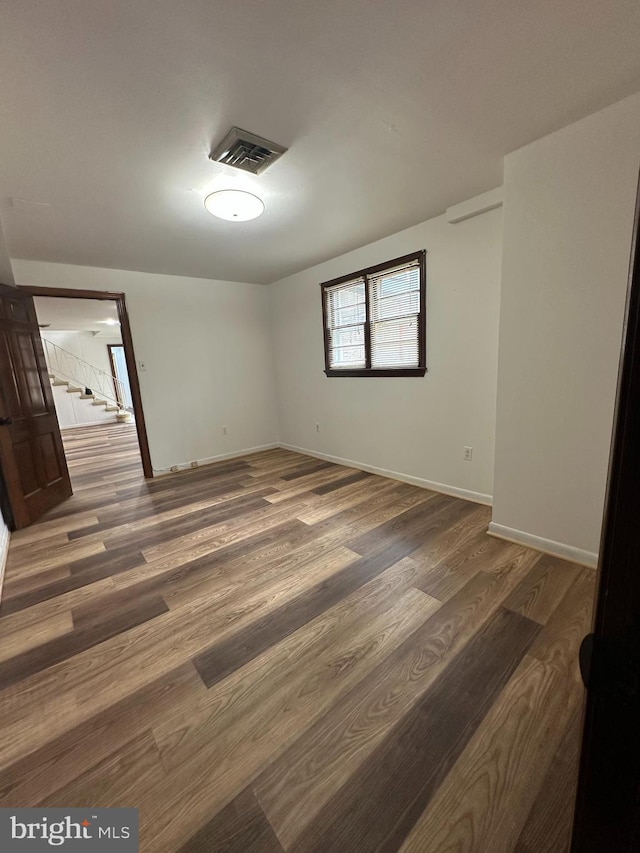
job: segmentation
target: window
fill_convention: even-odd
[[[425,315],[426,289],[425,250],[321,284],[324,327],[325,371],[327,376],[381,377],[386,376],[424,376],[426,369],[426,328]]]

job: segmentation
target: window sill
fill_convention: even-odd
[[[358,369],[354,370],[346,369],[325,369],[324,372],[327,377],[358,377],[362,378],[403,377],[422,377],[427,373],[427,368],[408,368],[406,369]]]

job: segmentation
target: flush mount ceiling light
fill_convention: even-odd
[[[221,190],[212,193],[205,198],[204,204],[209,213],[220,218],[231,221],[248,221],[256,218],[264,212],[264,204],[261,199],[249,192],[238,190]]]

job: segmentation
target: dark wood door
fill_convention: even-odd
[[[580,772],[571,853],[638,853],[640,849],[640,242],[638,238],[640,195],[636,215],[625,333],[619,378],[616,412],[603,533],[601,544],[597,598],[593,631],[581,648],[581,665],[587,689]]]
[[[21,528],[29,525],[49,509],[70,496],[72,491],[47,369],[32,297],[5,285],[0,285],[0,463],[14,528]]]

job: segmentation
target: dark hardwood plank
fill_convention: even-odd
[[[514,853],[568,853],[570,845],[573,811],[572,807],[577,785],[582,729],[581,722],[582,713],[580,709],[571,720],[559,747],[551,762],[551,766],[543,782],[537,797],[514,849]]]
[[[109,636],[113,636],[170,611],[162,596],[154,592],[144,594],[137,588],[135,597],[129,593],[128,597],[123,596],[117,600],[113,597],[99,599],[94,602],[87,603],[71,610],[72,618],[76,632],[85,629],[92,629],[97,635],[106,633],[105,639]]]
[[[386,511],[393,503],[394,513],[398,514],[408,508],[403,503],[410,499],[415,503],[420,502],[415,496],[415,490],[410,490],[407,486],[390,480],[386,483],[379,483],[374,479],[375,493],[372,494],[370,479],[365,480],[347,487],[338,495],[318,496],[308,493],[310,504],[308,508],[298,514],[298,518],[316,529],[322,524],[329,526],[336,524],[358,523],[377,510]]]
[[[338,490],[354,483],[356,483],[373,476],[367,472],[362,471],[317,487],[311,490],[315,494],[320,495],[324,495]]]
[[[59,788],[44,799],[41,803],[42,807],[83,808],[129,807],[137,787],[165,775],[157,745],[150,730],[146,730],[136,736],[70,782]]]
[[[527,655],[494,703],[466,748],[438,789],[402,846],[403,853],[421,853],[426,848],[435,853],[456,850],[513,850],[536,795],[547,773],[550,759],[558,747],[565,728],[578,703],[579,696],[554,669],[544,665]]]
[[[7,600],[15,597],[33,592],[41,589],[49,584],[69,577],[70,573],[69,567],[64,565],[23,576],[16,576],[4,585],[3,590],[3,600]],[[0,616],[4,613],[0,608]]]
[[[452,766],[500,691],[508,681],[540,629],[534,622],[502,608],[496,614],[400,724],[305,829],[294,845],[297,853],[329,853],[347,850],[356,838],[359,853],[397,851],[435,791]]]
[[[321,460],[317,460],[310,464],[305,464],[292,472],[284,474],[279,478],[286,482],[287,482],[299,479],[323,470],[337,467],[333,463]]]
[[[556,668],[565,676],[572,679],[581,686],[577,656],[579,646],[591,623],[595,591],[595,572],[581,567],[579,574],[557,606],[531,650],[531,654],[544,663]]]
[[[400,538],[412,538],[415,544],[413,550],[417,550],[424,542],[425,531],[430,523],[433,528],[438,526],[438,522],[434,520],[439,512],[455,505],[456,501],[448,496],[434,493],[427,496],[423,501],[370,531],[347,542],[349,548],[364,556],[376,552],[383,545]]]
[[[184,700],[196,706],[198,692],[204,690],[200,679],[190,663],[166,674],[54,738],[0,770],[0,807],[37,806],[62,786],[66,785],[146,729],[155,721],[170,713]]]
[[[163,513],[174,513],[171,520],[209,509],[213,511],[223,503],[228,503],[238,498],[263,497],[277,493],[276,489],[265,487],[245,493],[246,476],[241,483],[210,485],[205,484],[195,492],[191,490],[188,495],[182,492],[176,495],[173,489],[169,496],[161,500],[154,497],[139,499],[135,506],[131,506],[129,501],[123,501],[125,507],[119,503],[97,513],[97,522],[69,532],[69,539],[75,539],[102,533],[112,532],[111,543],[115,542],[115,535],[124,538],[131,535],[128,525],[138,522],[138,528],[144,527],[146,522],[151,526],[162,523]],[[126,512],[127,525],[123,525],[123,516]],[[197,505],[202,501],[206,506]]]
[[[281,557],[281,550],[289,550],[301,539],[308,541],[308,529],[300,522],[294,520],[279,524],[255,534],[250,533],[241,540],[222,547],[195,559],[186,558],[180,565],[161,574],[158,580],[138,582],[161,590],[163,595],[168,596],[169,604],[177,591],[182,595],[195,596],[202,585],[206,586],[219,577],[224,576],[229,568],[238,568],[240,564],[248,566],[258,560],[267,569],[269,555],[275,552],[275,558]]]
[[[85,617],[80,610],[78,616],[74,616],[74,623],[78,618],[81,626],[69,633],[6,660],[0,663],[0,689],[5,689],[60,662],[68,659],[103,642],[111,637],[118,635],[161,615],[169,610],[165,601],[158,595],[135,600],[115,613],[92,613]]]
[[[172,849],[180,839],[175,824],[186,809],[202,824],[218,809],[222,808],[283,744],[300,734],[311,722],[328,713],[337,696],[355,685],[432,613],[437,603],[410,588],[396,601],[388,585],[377,580],[364,591],[351,597],[332,611],[328,617],[313,622],[244,670],[209,692],[208,710],[199,719],[191,713],[159,733],[163,747],[163,762],[170,769],[174,799],[170,811],[159,812],[154,804],[166,801],[169,790],[149,792],[150,797],[141,802],[151,837],[159,849]]]
[[[498,609],[501,601],[517,583],[537,555],[530,552],[510,573],[502,576],[482,571],[417,629],[371,673],[370,677],[333,706],[331,714],[321,718],[264,771],[255,784],[257,794],[283,844],[289,848],[302,830],[304,824],[326,804],[365,760],[367,755],[388,737],[393,729],[455,661],[457,656]],[[412,575],[411,557],[406,572],[409,583]]]
[[[579,566],[551,557],[543,555],[536,566],[507,599],[504,606],[522,614],[542,624],[546,623],[569,588],[575,581],[583,569]]]
[[[207,687],[211,687],[267,649],[280,641],[333,606],[409,553],[411,545],[403,541],[396,541],[391,547],[371,556],[358,559],[328,579],[322,581],[276,610],[255,622],[242,632],[214,645],[196,657],[193,662]]]
[[[233,853],[285,853],[251,789],[247,788],[242,792],[227,806],[180,847],[178,853]]]
[[[68,565],[69,576],[43,585],[39,588],[2,600],[0,607],[0,618],[62,595],[118,573],[145,565],[144,555],[127,546],[110,552],[104,552],[95,556],[78,560]]]
[[[81,492],[77,492],[62,505],[47,513],[45,521],[68,518],[74,512],[96,511],[108,507],[114,503],[114,496],[106,489],[102,489],[99,494],[91,498],[87,498],[82,496]]]
[[[202,478],[193,481],[177,489],[175,484],[160,490],[151,489],[147,486],[143,490],[133,486],[116,492],[116,498],[120,504],[129,505],[134,505],[142,510],[151,508],[157,512],[171,509],[185,505],[185,498],[194,501],[200,498],[239,492],[247,485],[251,483],[250,478],[243,472],[216,478],[211,480]],[[115,512],[105,509],[98,515],[102,520],[114,516]],[[271,487],[264,487],[269,489],[269,493],[276,493]]]
[[[502,574],[508,573],[522,556],[522,549],[517,546],[507,547],[504,541],[487,536],[483,537],[476,536],[472,540],[433,564],[429,557],[424,557],[419,553],[411,556],[421,568],[415,584],[418,588],[442,601],[446,601],[457,593],[480,571]]]
[[[251,495],[247,497],[239,497],[211,508],[207,508],[185,516],[181,516],[173,520],[171,525],[157,525],[139,531],[136,537],[136,547],[142,550],[157,545],[220,523],[227,520],[237,518],[262,507],[268,507],[272,505],[260,495]],[[106,536],[103,540],[107,550],[122,548],[122,537],[115,533]]]

